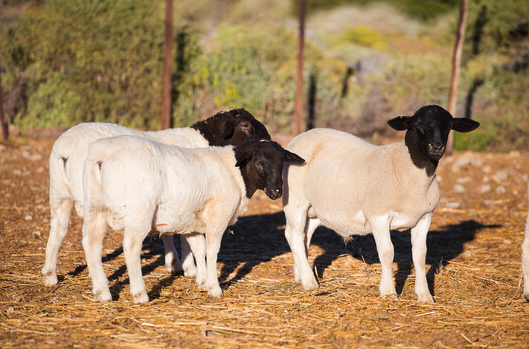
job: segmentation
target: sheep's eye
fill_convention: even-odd
[[[244,127],[245,129],[250,127],[251,125],[248,123],[244,123],[240,125],[243,129]]]

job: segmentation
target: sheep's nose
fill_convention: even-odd
[[[435,143],[431,144],[431,146],[432,150],[437,151],[442,151],[444,149],[444,145],[441,143]]]

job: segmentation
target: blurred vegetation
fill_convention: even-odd
[[[87,121],[106,121],[146,129],[159,128],[163,56],[164,0],[49,0],[22,2],[2,0],[0,13],[23,13],[20,17],[0,14],[0,41],[0,62],[3,68],[3,84],[7,114],[20,131],[31,127],[68,126]],[[410,115],[420,106],[434,103],[446,106],[450,79],[452,49],[459,8],[459,0],[429,0],[420,2],[409,0],[340,0],[324,1],[308,0],[308,8],[305,77],[306,113],[312,124],[318,127],[333,127],[349,131],[377,142],[378,136],[391,133],[385,121],[397,115]],[[265,123],[271,132],[291,133],[294,99],[297,36],[296,10],[298,1],[271,0],[265,3],[248,0],[213,1],[196,0],[192,3],[175,2],[175,36],[173,74],[173,126],[185,126],[223,109],[244,107]],[[471,134],[457,134],[455,146],[460,149],[493,150],[526,149],[529,145],[529,99],[525,98],[529,87],[529,8],[524,0],[473,0],[470,4],[457,111],[457,117],[469,116],[481,122],[482,126]]]

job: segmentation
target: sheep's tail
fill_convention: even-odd
[[[71,183],[69,178],[67,174],[67,170],[70,165],[70,156],[67,152],[61,151],[61,147],[55,144],[53,149],[49,160],[50,178],[50,187],[54,186],[54,190],[58,193],[59,196],[69,195],[71,198],[73,195],[71,188]]]

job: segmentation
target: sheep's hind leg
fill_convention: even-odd
[[[73,199],[69,198],[65,198],[58,200],[51,200],[50,206],[51,210],[50,232],[47,243],[45,261],[42,271],[44,285],[51,286],[58,284],[57,269],[58,253],[63,240],[67,233],[68,225],[73,204]]]
[[[194,233],[195,234],[188,234],[184,235],[196,260],[197,265],[196,266],[196,282],[199,287],[203,289],[205,288],[206,278],[206,258],[205,254],[206,248],[205,239],[203,235]]]
[[[182,268],[184,272],[184,276],[191,278],[196,277],[197,273],[197,268],[194,261],[193,254],[190,247],[188,242],[185,236],[181,235],[180,238],[181,242],[182,254]]]
[[[149,299],[146,291],[141,269],[141,250],[143,241],[148,234],[150,230],[149,228],[143,229],[131,229],[126,227],[124,230],[123,247],[130,283],[130,292],[133,298],[134,303],[146,303]]]
[[[394,257],[394,248],[391,239],[389,225],[389,220],[387,216],[382,216],[368,220],[372,228],[375,240],[382,271],[381,280],[379,288],[380,294],[383,297],[397,298],[395,286],[392,273],[392,265]]]
[[[182,271],[182,265],[178,256],[178,253],[174,245],[173,235],[162,235],[162,239],[164,247],[165,253],[165,265],[169,273],[173,273]]]
[[[83,237],[82,242],[86,257],[89,273],[92,280],[92,291],[96,300],[103,301],[109,301],[112,299],[108,284],[108,280],[105,275],[101,258],[102,250],[102,243],[108,229],[108,227],[105,214],[101,212],[90,212],[85,215],[82,229],[83,233]]]
[[[433,303],[434,301],[429,291],[426,276],[425,264],[427,248],[426,242],[427,236],[431,221],[432,215],[428,214],[423,217],[411,231],[412,255],[415,271],[415,291],[419,302],[424,302]]]

